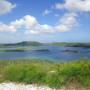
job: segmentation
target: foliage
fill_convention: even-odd
[[[22,83],[35,84],[40,84],[47,85],[54,88],[60,88],[61,86],[66,84],[66,83],[71,81],[75,79],[76,80],[81,84],[84,86],[89,87],[90,87],[90,61],[88,60],[80,60],[68,62],[61,63],[59,62],[55,63],[55,62],[46,61],[42,60],[43,61],[37,60],[14,60],[8,61],[10,60],[5,61],[1,60],[3,61],[0,61],[0,81],[9,81]]]

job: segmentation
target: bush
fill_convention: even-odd
[[[74,79],[78,81],[78,82],[84,86],[89,87],[90,87],[90,62],[87,60],[81,60],[75,61],[64,63],[57,63],[45,61],[37,61],[21,60],[19,61],[3,61],[1,62],[0,60],[0,65],[1,69],[0,70],[0,74],[5,82],[6,81],[18,82],[32,84],[40,84],[47,85],[54,88],[59,88],[63,85],[64,85],[68,82],[73,80]]]

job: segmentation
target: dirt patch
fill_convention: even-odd
[[[74,80],[70,80],[67,84],[66,83],[65,90],[90,90],[90,89],[86,89],[85,87],[80,84],[78,80],[72,79]]]

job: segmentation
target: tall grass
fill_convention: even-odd
[[[88,60],[81,60],[73,61],[65,63],[58,63],[47,61],[42,61],[36,60],[38,61],[32,60],[19,60],[3,61],[4,60],[0,61],[0,81],[10,81],[19,83],[34,84],[45,85],[55,88],[59,88],[63,85],[64,85],[68,82],[72,82],[73,80],[77,80],[80,84],[86,87],[90,87],[90,61]]]

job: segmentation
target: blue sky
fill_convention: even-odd
[[[90,0],[0,0],[0,43],[11,43],[23,41],[32,41],[49,42],[90,42]]]

